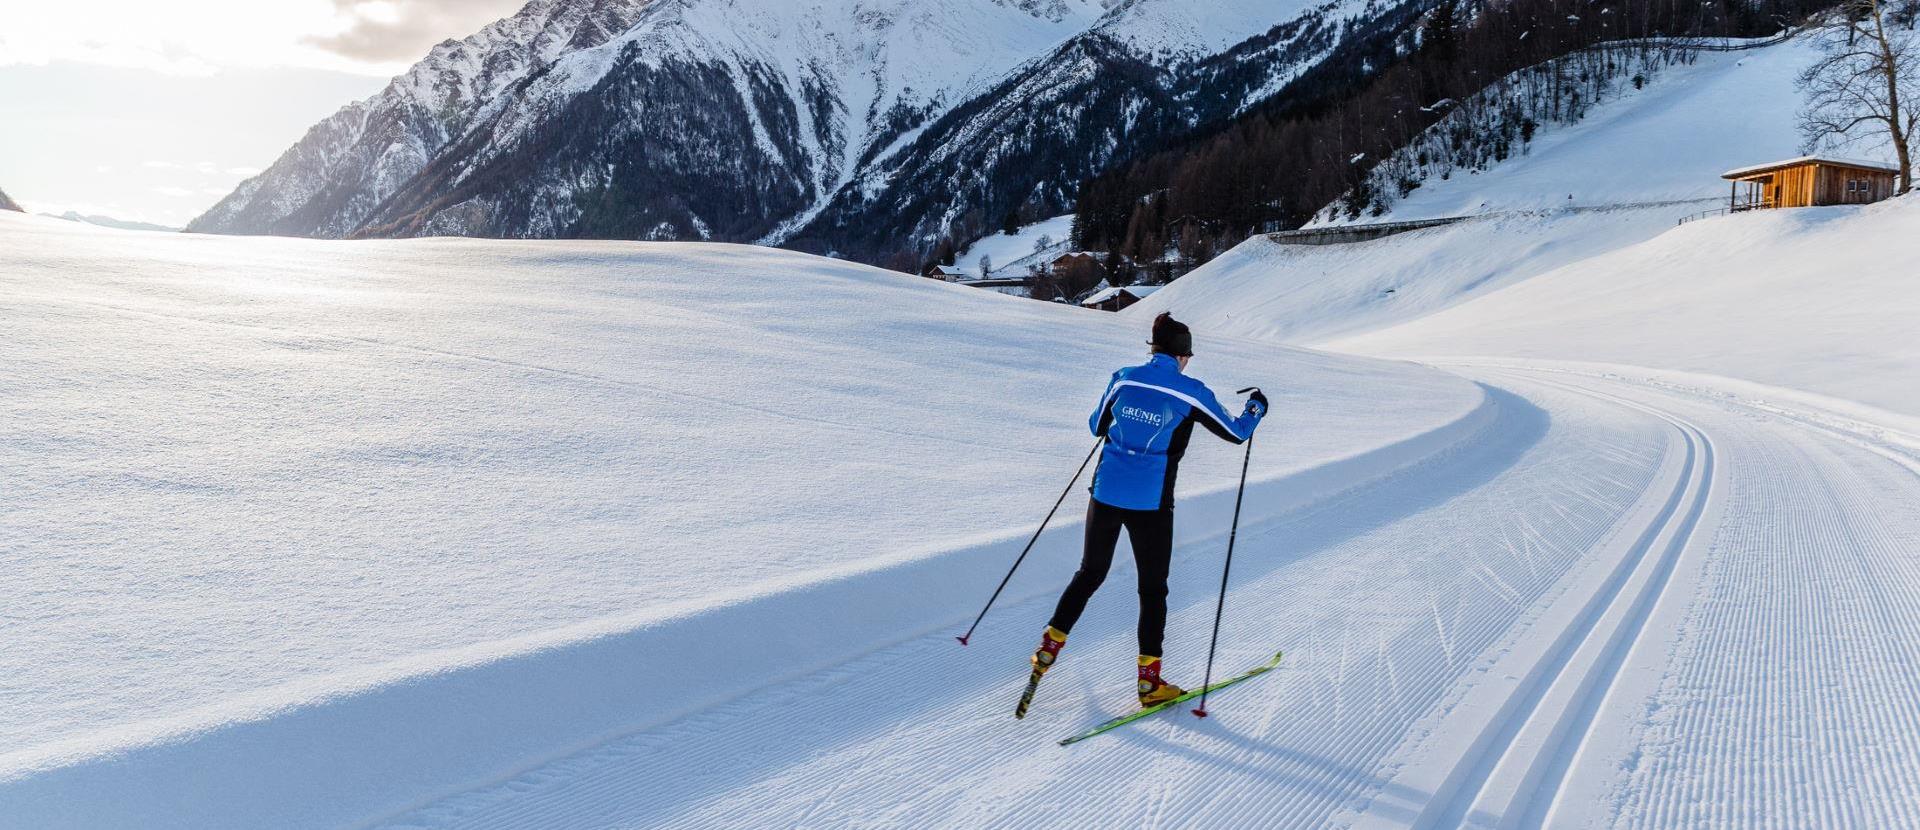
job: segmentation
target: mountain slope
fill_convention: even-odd
[[[486,103],[499,97],[564,54],[601,43],[626,30],[644,10],[659,4],[648,0],[531,0],[522,10],[463,40],[443,42],[379,94],[348,106],[319,124],[261,175],[249,180],[188,226],[193,232],[275,234],[338,237],[354,231],[375,206],[421,170],[446,144],[467,130]]]
[[[1751,100],[1796,101],[1795,75],[1814,58],[1808,44],[1795,40],[1746,51],[1702,53],[1691,62],[1650,74],[1642,89],[1623,88],[1574,123],[1542,124],[1527,151],[1476,169],[1461,167],[1432,175],[1408,195],[1391,203],[1387,220],[1488,213],[1480,219],[1366,242],[1317,246],[1282,244],[1257,235],[1125,312],[1140,315],[1193,310],[1195,324],[1224,333],[1319,344],[1405,323],[1576,263],[1655,239],[1690,214],[1724,206],[1727,190],[1718,173],[1733,167],[1797,154],[1799,140],[1790,104],[1749,112]],[[1454,139],[1456,124],[1450,115],[1382,167],[1408,170],[1427,147]],[[1353,221],[1340,202],[1320,211],[1324,221]]]
[[[303,235],[577,237],[758,241],[876,260],[901,250],[923,251],[942,235],[975,237],[1010,210],[1036,217],[1063,213],[1080,181],[1131,146],[1223,119],[1272,93],[1360,28],[1371,30],[1404,22],[1407,0],[1336,0],[1319,5],[1293,0],[1194,5],[1168,0],[701,0],[539,0],[463,42],[444,44],[380,95],[343,110],[191,226],[193,231]]]
[[[702,238],[703,211],[722,225],[714,236],[750,239],[814,201],[859,154],[952,100],[969,85],[984,82],[1085,27],[1101,10],[1094,0],[918,0],[781,2],[754,0],[535,0],[519,13],[458,44],[444,44],[375,99],[348,108],[325,123],[272,168],[196,222],[194,230],[340,236],[381,224],[387,233],[439,231],[499,235],[631,235],[634,227],[663,236]]]
[[[1424,3],[1353,0],[1313,3],[1208,4],[1211,12],[1188,17],[1169,5],[1141,1],[1117,8],[1106,21],[935,122],[900,154],[873,165],[792,241],[827,245],[855,257],[876,258],[896,245],[922,251],[944,235],[964,241],[990,231],[999,217],[1010,211],[1037,217],[1070,212],[1081,183],[1123,157],[1176,135],[1219,123],[1270,96],[1350,42],[1389,39],[1404,31]],[[1198,29],[1193,20],[1206,20],[1208,29]]]
[[[6,210],[10,211],[21,212],[22,208],[20,207],[8,197],[4,191],[0,189],[0,210]]]

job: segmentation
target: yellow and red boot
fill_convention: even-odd
[[[1041,644],[1032,656],[1031,660],[1035,677],[1042,675],[1053,666],[1068,635],[1049,625],[1045,630]]]
[[[1138,683],[1137,688],[1140,702],[1143,708],[1152,707],[1173,700],[1186,692],[1181,688],[1166,682],[1161,677],[1161,657],[1142,655],[1138,659]]]

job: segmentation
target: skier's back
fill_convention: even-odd
[[[1267,410],[1266,397],[1256,391],[1240,415],[1230,416],[1203,382],[1183,374],[1192,353],[1190,329],[1163,313],[1153,321],[1152,357],[1147,363],[1115,372],[1088,425],[1095,435],[1106,438],[1091,490],[1082,563],[1058,604],[1032,661],[1036,679],[1052,666],[1070,630],[1109,571],[1121,529],[1126,529],[1137,565],[1140,596],[1138,690],[1141,705],[1150,706],[1178,697],[1183,691],[1161,679],[1160,671],[1173,531],[1174,486],[1179,465],[1196,423],[1236,445],[1248,439]]]

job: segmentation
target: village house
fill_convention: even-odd
[[[1158,285],[1133,285],[1101,289],[1081,299],[1079,303],[1082,307],[1106,311],[1118,311],[1128,307],[1163,287]]]
[[[954,266],[936,264],[929,264],[922,272],[923,277],[938,279],[949,282],[955,282],[967,279],[971,276],[962,270]]]
[[[1101,276],[1105,277],[1104,255],[1092,252],[1071,252],[1060,255],[1049,264],[1050,269],[1056,272],[1069,268],[1078,267],[1096,269]]]

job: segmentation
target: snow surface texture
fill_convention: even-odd
[[[1083,421],[1112,368],[1142,359],[1143,329],[1132,321],[792,253],[735,246],[437,241],[346,243],[118,232],[36,217],[0,218],[1,401],[7,568],[0,576],[0,676],[16,678],[0,716],[0,826],[324,826],[356,821],[638,728],[965,617],[985,595],[1091,444]],[[1276,401],[1252,475],[1264,498],[1250,518],[1334,494],[1463,440],[1488,410],[1477,386],[1422,368],[1289,350],[1201,334],[1194,371],[1225,389],[1260,382]],[[1214,535],[1226,521],[1239,453],[1198,440],[1181,477],[1186,537]],[[1077,557],[1076,501],[1007,599],[1049,591]],[[234,784],[219,800],[198,789],[215,777]],[[1390,414],[1376,408],[1389,391],[1402,401]]]
[[[1333,341],[1331,347],[1352,351],[1436,355],[1495,355],[1613,363],[1713,374],[1848,400],[1910,416],[1920,416],[1920,300],[1911,263],[1920,261],[1920,201],[1909,198],[1862,208],[1822,208],[1742,214],[1689,223],[1646,242],[1559,268],[1514,286],[1394,329]]]
[[[1367,242],[1329,245],[1287,245],[1256,236],[1121,313],[1143,321],[1169,309],[1206,331],[1300,343],[1314,343],[1406,322],[1576,262],[1654,237],[1673,228],[1678,219],[1699,208],[1695,204],[1590,211],[1514,213],[1421,230]]]

